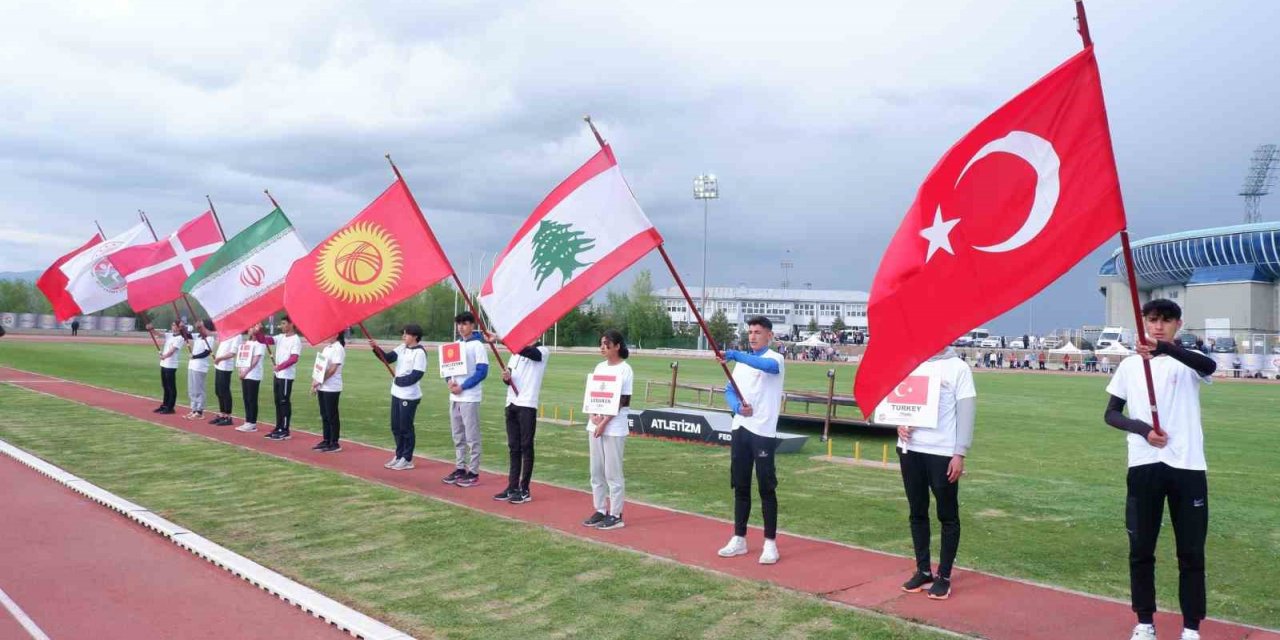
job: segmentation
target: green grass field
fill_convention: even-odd
[[[963,532],[959,562],[964,566],[1113,597],[1127,598],[1127,542],[1123,524],[1124,435],[1102,424],[1106,378],[978,372],[979,417],[975,444],[961,492]],[[1202,391],[1212,507],[1208,552],[1210,616],[1280,628],[1280,586],[1261,578],[1280,568],[1280,504],[1267,488],[1280,481],[1274,417],[1280,410],[1280,386],[1225,383]],[[894,471],[840,465],[809,459],[826,451],[814,436],[803,454],[779,456],[780,525],[784,530],[904,554],[911,551],[900,480]],[[627,449],[628,497],[724,518],[732,512],[725,449],[638,438]],[[155,397],[159,389],[154,353],[149,347],[0,342],[0,363]],[[386,425],[388,375],[365,348],[352,345],[342,406],[344,438],[385,446],[392,441]],[[535,478],[582,488],[588,485],[582,428],[541,425]],[[580,407],[583,379],[598,357],[554,353],[542,394],[546,406]],[[452,460],[443,383],[432,377],[418,415],[419,452]],[[482,415],[486,447],[485,468],[505,470],[505,433],[501,425],[502,385],[491,378]],[[1176,609],[1176,562],[1170,535],[1160,541],[1158,579],[1161,607]],[[827,364],[788,363],[788,389],[825,391]],[[857,438],[866,457],[878,457],[886,437],[847,429],[835,432],[835,449],[847,455]],[[638,381],[670,379],[669,359],[635,356],[631,361]],[[708,360],[681,361],[681,381],[721,384],[717,367]],[[319,427],[314,401],[296,393],[295,424]],[[97,434],[53,452],[55,462],[98,444]],[[847,391],[852,382],[852,367],[837,366],[837,389]],[[200,511],[200,505],[178,500],[188,511]],[[264,420],[272,418],[268,399],[263,402]]]

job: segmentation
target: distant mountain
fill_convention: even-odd
[[[43,272],[40,271],[26,271],[22,272],[0,272],[0,280],[19,280],[31,282],[35,282]]]

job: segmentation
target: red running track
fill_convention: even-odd
[[[1135,621],[1127,603],[961,569],[953,575],[953,597],[946,601],[932,601],[920,594],[904,594],[897,587],[912,571],[914,562],[905,557],[782,533],[778,536],[782,560],[772,567],[756,564],[762,533],[754,528],[748,536],[753,553],[727,560],[715,554],[732,533],[729,522],[630,501],[626,511],[626,528],[604,532],[582,527],[579,522],[592,511],[587,492],[536,482],[531,490],[535,501],[521,506],[492,501],[491,494],[505,486],[505,475],[483,474],[479,487],[464,489],[442,484],[439,479],[453,468],[452,463],[415,457],[415,470],[397,472],[382,468],[390,451],[347,441],[339,454],[321,454],[309,448],[319,439],[295,428],[292,441],[266,441],[262,433],[240,433],[229,427],[213,427],[204,423],[151,413],[156,400],[56,378],[0,367],[0,381],[284,458],[326,468],[487,513],[528,522],[569,534],[737,577],[770,582],[778,586],[964,634],[999,640],[1057,640],[1065,638],[1127,638]],[[1209,619],[1200,629],[1205,640],[1280,640],[1280,633]],[[1156,617],[1161,638],[1178,638],[1182,617],[1162,612]]]
[[[0,501],[6,521],[0,528],[0,587],[45,634],[56,640],[82,638],[105,640],[149,638],[220,639],[316,638],[325,640],[350,636],[192,554],[117,513],[69,489],[6,456],[0,455]],[[8,612],[0,607],[0,638],[30,638]]]

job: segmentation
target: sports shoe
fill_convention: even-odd
[[[207,422],[207,424],[212,425],[218,426],[222,424],[223,417],[217,416]]]
[[[925,573],[920,571],[916,571],[909,580],[902,584],[901,588],[903,592],[912,593],[918,593],[924,590],[925,586],[933,582],[935,577],[930,573]]]
[[[745,555],[748,551],[745,537],[734,535],[730,540],[727,545],[718,551],[718,555],[725,558]]]
[[[333,453],[340,452],[342,449],[339,444],[330,444],[327,448],[320,450],[323,453]]]
[[[385,468],[392,468],[398,464],[402,460],[398,457],[394,457],[382,466]]]
[[[165,407],[160,410],[157,413],[169,415],[170,414],[175,414],[176,412],[174,409]]]
[[[1156,640],[1157,636],[1155,630],[1154,625],[1141,623],[1136,625],[1132,633],[1130,640]]]
[[[522,504],[530,502],[532,499],[530,492],[527,490],[523,490],[513,494],[509,501],[512,504]]]
[[[596,527],[608,517],[603,513],[596,511],[587,519],[582,522],[582,525],[588,527]]]
[[[498,501],[510,501],[514,496],[518,495],[519,491],[513,491],[509,489],[506,489],[501,492],[493,496],[493,500]]]
[[[1180,640],[1200,640],[1201,637],[1198,631],[1199,630],[1195,630],[1184,628],[1180,637]]]
[[[949,598],[951,589],[951,583],[950,579],[939,575],[935,579],[932,585],[927,592],[927,598],[935,600],[945,600]]]
[[[154,409],[153,408],[153,413],[161,413],[166,407],[162,405]]]
[[[455,485],[459,487],[470,487],[475,486],[478,482],[479,476],[475,473],[466,472],[456,480]]]
[[[606,530],[619,529],[625,526],[621,515],[607,515],[596,527],[597,529]]]
[[[400,459],[398,463],[390,469],[399,471],[402,470],[410,470],[415,468],[413,462],[409,460],[404,459]]]
[[[197,411],[193,412],[193,419],[198,420],[202,420],[204,417],[204,412],[202,411]]]
[[[324,441],[320,441],[311,448],[314,450],[322,450],[328,447],[330,444]]]
[[[187,420],[191,420],[195,418],[196,417],[196,413],[192,411],[185,414],[182,417]]]
[[[764,565],[769,565],[776,564],[780,557],[775,540],[765,539],[762,552],[757,563]]]
[[[258,429],[256,423],[245,423],[235,428],[238,432],[256,432]]]
[[[273,431],[273,432],[264,436],[269,439],[277,441],[282,441],[291,439],[291,434],[287,431]]]
[[[456,469],[448,475],[441,479],[446,484],[456,484],[460,478],[466,475],[466,469]]]

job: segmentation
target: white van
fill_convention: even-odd
[[[1134,345],[1134,338],[1133,331],[1122,327],[1104,327],[1095,346],[1099,349],[1104,349],[1116,344],[1121,344],[1128,348],[1132,349]]]

